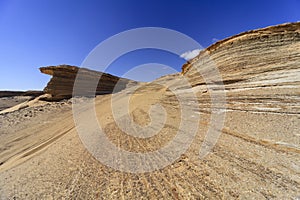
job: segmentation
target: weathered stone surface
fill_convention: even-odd
[[[203,51],[195,58],[191,60],[182,67],[182,73],[191,83],[194,87],[203,92],[199,97],[202,104],[201,107],[205,110],[209,101],[209,93],[203,93],[207,91],[207,84],[199,72],[203,72],[212,81],[209,85],[217,85],[222,83],[214,82],[217,73],[208,73],[214,66],[218,69],[223,81],[227,97],[227,109],[232,110],[239,110],[261,112],[286,113],[300,113],[300,22],[296,23],[284,24],[246,32],[237,35],[220,41],[209,47]]]
[[[52,97],[46,100],[59,100],[73,97],[72,96],[74,83],[78,72],[80,72],[80,78],[78,78],[79,84],[78,90],[80,91],[77,95],[87,96],[91,96],[101,94],[107,94],[120,91],[126,88],[127,84],[136,84],[136,82],[128,79],[121,78],[108,74],[74,66],[66,65],[61,65],[57,66],[40,67],[40,72],[53,76],[45,88],[44,92],[52,95]],[[91,84],[91,80],[96,81],[94,82],[99,84],[96,86],[96,90],[95,92]]]

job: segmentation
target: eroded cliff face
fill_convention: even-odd
[[[237,35],[220,41],[204,50],[195,58],[191,60],[182,67],[182,74],[187,77],[193,87],[197,88],[202,93],[199,97],[203,109],[209,100],[209,93],[203,93],[207,91],[207,84],[212,85],[219,85],[223,83],[216,79],[217,74],[211,70],[215,67],[219,72],[224,84],[227,98],[227,109],[235,110],[256,111],[283,113],[300,113],[300,22],[296,23],[284,24],[246,32]],[[204,77],[209,80],[204,81]]]
[[[66,65],[60,65],[56,66],[40,67],[41,72],[52,76],[51,80],[49,81],[47,85],[44,89],[44,93],[51,94],[51,97],[49,97],[45,100],[59,100],[73,97],[72,96],[75,80],[77,75],[80,69],[80,82],[78,90],[84,91],[82,95],[90,94],[91,95],[103,94],[107,94],[120,91],[126,88],[127,84],[136,84],[136,82],[108,74],[74,66]],[[93,90],[91,86],[91,80],[99,81],[96,90],[96,94]]]

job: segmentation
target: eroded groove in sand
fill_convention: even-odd
[[[63,136],[75,128],[76,127],[72,127],[66,130],[67,131],[60,132],[51,138],[44,142],[35,144],[35,146],[31,146],[31,147],[24,150],[21,153],[15,154],[2,163],[2,164],[0,167],[0,172],[8,169],[20,164],[25,161],[29,159],[37,153],[42,151],[44,150],[50,145]]]
[[[230,130],[227,128],[225,128],[221,131],[224,133],[241,139],[247,142],[249,142],[258,145],[262,146],[265,148],[271,149],[282,153],[286,153],[291,152],[295,153],[300,154],[300,149],[290,147],[279,144],[274,143],[270,141],[262,140],[258,140],[245,134],[241,134]]]

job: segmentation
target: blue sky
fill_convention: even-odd
[[[38,68],[42,66],[63,64],[80,65],[91,50],[104,40],[118,33],[129,29],[141,27],[162,27],[172,29],[184,33],[199,42],[203,47],[207,47],[217,39],[222,39],[244,31],[287,22],[300,21],[300,1],[294,0],[247,0],[243,1],[185,0],[148,0],[115,0],[99,1],[85,0],[80,1],[70,0],[0,0],[0,90],[16,90],[43,89],[50,77],[39,72]],[[170,66],[178,71],[185,60],[169,53],[155,50],[141,50],[122,56],[111,65],[107,72],[120,76],[132,67],[146,63],[160,63]]]

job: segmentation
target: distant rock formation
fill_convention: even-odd
[[[41,72],[52,76],[51,80],[48,83],[44,90],[45,94],[51,94],[51,97],[46,98],[46,100],[54,100],[52,101],[70,98],[72,97],[74,83],[78,72],[80,71],[81,76],[80,77],[81,82],[80,86],[80,90],[84,91],[82,95],[90,94],[91,95],[106,94],[119,91],[125,89],[128,85],[132,84],[136,84],[137,82],[127,79],[122,78],[108,74],[74,66],[66,65],[60,65],[56,66],[40,67]],[[99,81],[95,92],[90,86],[90,80],[94,80]]]
[[[28,91],[0,91],[0,98],[3,97],[8,97],[23,96],[29,96],[36,97],[41,95],[45,93],[42,91],[38,91],[30,90]]]
[[[202,51],[199,55],[182,66],[182,74],[190,80],[191,85],[204,92],[200,97],[202,103],[208,102],[209,98],[209,93],[205,93],[207,84],[198,71],[210,72],[213,66],[217,67],[223,80],[227,97],[227,108],[230,110],[239,110],[261,112],[290,113],[300,113],[300,22],[285,24],[245,32],[220,41]],[[209,84],[221,84],[221,82],[213,82]],[[215,76],[212,72],[210,76]],[[207,107],[204,104],[202,108]]]
[[[0,91],[0,113],[1,115],[2,111],[14,106],[15,106],[24,102],[29,101],[39,96],[44,94],[43,91]]]

